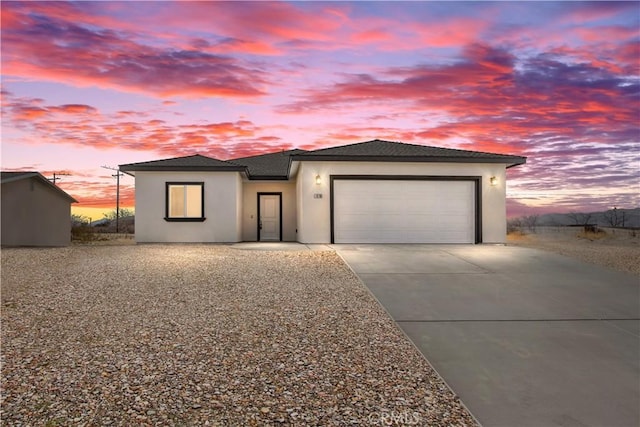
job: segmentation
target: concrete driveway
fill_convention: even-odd
[[[519,247],[486,245],[333,245],[336,249],[466,405],[483,426],[594,426],[619,427],[640,425],[640,277],[591,265],[547,252]]]

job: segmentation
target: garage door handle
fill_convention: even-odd
[[[259,229],[262,229],[262,222],[260,219],[259,224]]]

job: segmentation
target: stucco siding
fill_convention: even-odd
[[[296,179],[295,184],[296,182],[296,210],[297,212],[296,217],[296,221],[297,241],[302,242],[307,241],[304,231],[303,225],[305,216],[304,214],[302,201],[304,196],[303,197],[302,184],[302,179]],[[300,177],[302,176],[301,171],[302,168],[300,167],[296,176]]]
[[[235,225],[236,241],[243,241],[243,226],[242,221],[244,212],[243,193],[243,182],[242,178],[240,174],[236,174],[236,216]]]
[[[241,202],[239,198],[242,193],[241,187],[242,182],[237,172],[139,172],[135,175],[136,185],[136,241],[140,243],[151,242],[238,242],[241,238],[240,228],[238,219],[241,215]],[[169,222],[165,220],[166,188],[166,182],[204,182],[204,211],[206,220],[202,222]]]
[[[504,165],[487,164],[487,169],[482,176],[482,203],[483,215],[482,219],[483,229],[483,243],[506,243],[506,237],[506,170]],[[496,185],[490,185],[490,179],[494,175],[497,180]]]
[[[371,162],[301,162],[297,175],[298,195],[298,240],[303,243],[330,243],[331,236],[330,213],[330,175],[413,175],[436,176],[481,176],[482,234],[482,241],[486,243],[502,243],[506,240],[505,171],[505,164],[465,163],[413,163],[409,162],[395,163]],[[497,185],[491,186],[488,179],[494,175],[497,179]],[[320,175],[321,184],[316,184],[315,175]]]
[[[297,227],[296,219],[297,215],[296,192],[296,186],[295,182],[280,182],[276,181],[264,182],[257,182],[245,181],[243,184],[243,203],[242,226],[242,241],[256,241],[258,222],[257,213],[258,193],[271,192],[278,193],[282,193],[282,235],[283,241],[297,241],[297,235],[296,231]]]
[[[54,189],[34,178],[2,184],[1,193],[1,244],[7,246],[66,246],[70,244],[71,238],[71,230],[70,201]]]

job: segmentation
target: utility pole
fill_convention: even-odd
[[[53,174],[53,178],[49,179],[48,180],[52,182],[55,186],[57,181],[62,179],[61,176],[70,176],[71,174],[65,172],[57,173],[54,172]]]
[[[112,177],[116,177],[117,182],[116,201],[116,233],[119,233],[119,194],[120,180],[120,176],[124,176],[123,175],[119,170],[119,168],[114,168],[106,166],[101,167],[107,169],[111,170],[116,171],[116,174],[113,174]]]

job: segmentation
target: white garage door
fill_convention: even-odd
[[[334,185],[334,243],[475,243],[475,201],[473,181],[409,181],[387,180],[335,180]]]

